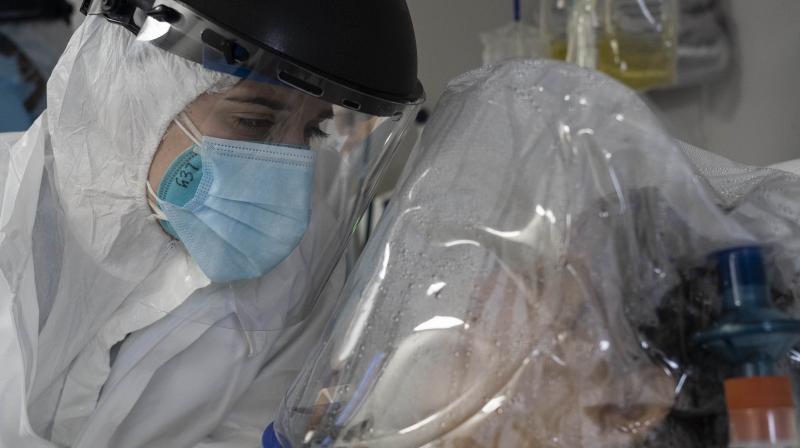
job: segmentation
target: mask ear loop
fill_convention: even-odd
[[[179,128],[195,145],[192,149],[197,153],[201,144],[200,139],[202,135],[198,129],[186,113],[182,111],[173,121]],[[158,197],[148,180],[146,183],[147,193],[147,201],[154,213],[150,215],[150,218],[165,221],[169,220],[158,204]]]
[[[163,211],[158,204],[158,198],[151,185],[147,180],[146,185],[148,195],[147,196],[147,201],[154,213],[149,216],[153,219],[156,219],[164,221],[169,221],[166,215]]]
[[[190,140],[196,145],[193,149],[197,153],[202,145],[201,144],[201,138],[202,134],[185,112],[181,112],[173,121]]]

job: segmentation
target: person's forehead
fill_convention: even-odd
[[[223,94],[224,99],[255,100],[265,105],[270,105],[274,106],[281,105],[291,109],[297,108],[298,106],[302,105],[304,109],[319,110],[329,109],[332,107],[328,103],[298,91],[295,89],[280,85],[248,80],[243,80]]]

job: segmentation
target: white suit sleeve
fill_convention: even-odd
[[[45,131],[43,119],[39,119],[21,139],[18,134],[0,136],[0,172],[3,186],[2,205],[0,213],[0,366],[0,394],[3,398],[0,403],[0,447],[51,447],[55,446],[38,436],[32,428],[27,414],[28,394],[35,370],[36,351],[38,336],[38,303],[34,300],[20,300],[21,297],[36,297],[32,258],[19,255],[29,253],[31,241],[31,231],[35,218],[44,160]],[[3,266],[16,266],[13,271],[19,275],[9,276]],[[15,140],[16,144],[9,150],[10,143]]]

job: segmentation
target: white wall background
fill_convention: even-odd
[[[743,163],[764,165],[800,157],[800,0],[723,0],[735,44],[733,67],[725,76],[708,86],[659,93],[653,96],[654,101],[662,110],[665,123],[675,136]],[[450,78],[480,65],[482,48],[477,34],[506,24],[511,20],[511,0],[407,0],[414,20],[419,51],[420,77],[428,92],[428,106],[432,108]]]
[[[406,0],[412,15],[417,39],[420,78],[427,91],[429,108],[433,106],[449,80],[459,74],[481,65],[482,45],[479,39],[479,33],[499,27],[512,20],[512,0]]]
[[[673,92],[664,92],[653,96],[657,104],[665,111],[664,116],[666,122],[676,136],[696,145],[709,149],[744,163],[759,165],[800,158],[800,0],[731,0],[724,3],[734,44],[734,62],[729,72],[716,82],[706,86]]]

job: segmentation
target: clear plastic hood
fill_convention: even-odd
[[[692,446],[699,436],[673,418],[676,407],[690,412],[718,404],[719,394],[684,396],[689,388],[703,388],[679,348],[690,347],[691,332],[713,321],[715,309],[704,277],[708,255],[725,248],[762,243],[749,226],[717,205],[718,198],[634,92],[603,75],[551,61],[513,61],[474,71],[452,81],[431,120],[382,221],[348,283],[327,334],[288,395],[274,429],[287,446],[419,447],[429,446],[491,447],[662,446]]]

